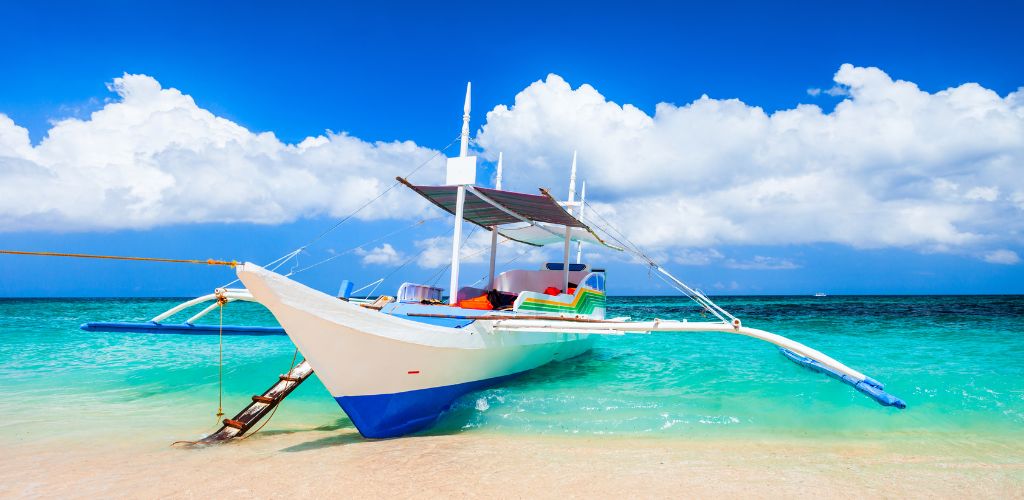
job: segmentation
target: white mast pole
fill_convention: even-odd
[[[565,226],[565,237],[563,257],[563,290],[568,294],[570,253],[571,243],[571,226]],[[577,163],[577,153],[574,149],[570,178],[568,200],[567,208],[570,214],[572,213],[572,204],[574,200]]]
[[[578,218],[582,220],[584,213],[585,203],[586,187],[586,183],[587,182],[583,181],[581,189],[580,203],[579,208],[577,214]],[[581,263],[582,250],[582,241],[577,241],[577,248],[576,263],[579,264]]]
[[[457,296],[460,265],[460,253],[462,230],[462,222],[464,213],[465,187],[460,184],[457,189],[456,209],[453,236],[453,245],[451,265],[451,275],[449,291],[449,304],[454,305],[457,301]],[[471,90],[471,82],[468,81],[464,106],[463,124],[461,134],[460,157],[468,157]]]
[[[492,226],[491,237],[490,263],[489,268],[489,278],[487,288],[493,290],[496,267],[496,261],[497,241],[498,237],[497,226]],[[503,155],[500,151],[496,169],[495,189],[501,190],[502,185]]]
[[[460,157],[464,157],[468,156],[469,137],[470,129],[469,122],[470,124],[471,96],[471,82],[467,82],[467,87],[464,105],[463,126],[462,124],[460,147]]]

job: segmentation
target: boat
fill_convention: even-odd
[[[575,154],[570,175],[568,200],[559,203],[547,190],[527,194],[501,189],[501,157],[493,189],[477,185],[477,158],[468,154],[471,87],[467,85],[459,156],[447,159],[446,184],[438,186],[416,184],[401,176],[397,181],[454,217],[450,278],[447,290],[425,284],[403,282],[394,297],[382,296],[371,303],[346,300],[313,289],[263,266],[247,262],[234,268],[248,295],[271,312],[361,434],[368,438],[393,438],[428,429],[462,395],[500,383],[554,361],[568,360],[589,351],[599,337],[654,332],[703,332],[737,334],[776,344],[787,359],[845,382],[885,406],[904,408],[905,402],[885,392],[881,383],[809,347],[773,333],[748,327],[696,289],[678,279],[616,231],[584,220],[585,197],[575,200]],[[661,320],[641,321],[606,317],[606,271],[581,261],[580,247],[584,242],[631,253],[648,265],[655,274],[715,317],[715,321]],[[459,286],[463,221],[491,232],[489,273],[484,287]],[[511,269],[496,273],[495,264],[499,237],[535,246],[560,244],[563,248],[562,262],[547,262],[538,269]],[[577,244],[575,263],[570,260],[572,242]]]
[[[827,297],[827,294],[823,292],[816,292],[814,295],[814,297]]]

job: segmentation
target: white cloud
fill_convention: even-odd
[[[362,263],[364,264],[393,266],[401,264],[407,257],[396,250],[389,243],[385,243],[381,246],[369,250],[357,249],[356,254],[362,256]]]
[[[738,260],[730,259],[726,261],[725,266],[733,269],[750,270],[789,270],[801,267],[790,260],[778,258],[762,256],[756,256],[751,259],[742,261]]]
[[[829,114],[816,105],[802,105],[770,113],[735,99],[701,98],[684,105],[658,103],[653,117],[633,105],[610,102],[589,84],[573,88],[556,74],[534,83],[517,95],[513,106],[495,106],[477,138],[485,156],[493,159],[504,150],[506,183],[514,188],[553,186],[555,194],[563,197],[572,150],[579,150],[580,176],[587,180],[588,199],[605,202],[594,206],[640,245],[657,249],[754,244],[762,245],[831,242],[862,248],[895,247],[974,254],[1000,246],[1021,244],[1024,219],[1024,88],[1003,97],[972,82],[931,94],[906,81],[894,80],[879,69],[843,65],[834,76],[837,88],[849,93]]]
[[[534,247],[514,242],[499,236],[499,243],[497,257],[498,268],[500,268],[510,261],[520,264],[545,262],[553,259],[554,251],[553,247]],[[417,265],[428,269],[446,266],[450,263],[452,252],[452,238],[448,236],[440,236],[416,241],[415,245],[421,252],[417,260]],[[483,263],[489,261],[490,251],[491,233],[487,231],[477,230],[465,240],[460,252],[460,263]],[[463,231],[472,230],[464,225]],[[556,259],[561,262],[561,255]]]
[[[997,264],[1010,265],[1016,264],[1020,262],[1020,258],[1016,252],[1004,249],[994,250],[995,251],[986,252],[983,256],[983,260],[989,263]]]
[[[27,131],[0,113],[0,231],[144,228],[177,223],[216,222],[280,223],[318,214],[345,215],[387,187],[396,175],[405,174],[435,153],[412,142],[366,142],[342,133],[328,133],[293,144],[283,143],[270,132],[256,133],[197,106],[192,98],[173,88],[164,88],[150,76],[126,74],[109,85],[118,97],[84,119],[71,118],[56,121],[41,144],[32,147]],[[374,209],[360,214],[367,218],[401,216],[421,202],[403,190],[394,189]],[[439,181],[441,169],[433,169],[434,179],[423,173],[417,180]]]
[[[838,85],[833,86],[833,87],[823,90],[820,88],[807,88],[807,94],[813,97],[817,97],[823,93],[830,96],[836,97],[849,95],[849,90],[845,87]]]
[[[998,188],[994,187],[974,187],[965,193],[965,198],[971,200],[993,202],[998,199]]]
[[[845,96],[850,94],[848,89],[843,86],[836,85],[824,91],[825,94],[835,97],[840,96]]]
[[[672,261],[685,265],[706,265],[723,258],[723,255],[718,251],[712,248],[705,249],[687,248],[673,252]]]
[[[975,255],[986,260],[1009,261],[1024,234],[1024,88],[1003,97],[972,82],[937,92],[925,92],[909,81],[894,80],[879,69],[843,65],[834,76],[835,87],[808,94],[847,94],[830,113],[806,104],[770,113],[735,99],[701,98],[683,105],[658,103],[653,116],[632,105],[610,102],[589,84],[574,88],[554,74],[517,94],[513,107],[499,106],[489,112],[477,140],[486,159],[505,151],[505,183],[513,189],[531,190],[550,185],[561,198],[573,149],[580,151],[580,177],[586,179],[594,209],[656,255],[695,265],[730,261],[713,249],[725,245],[763,245],[829,242],[864,248],[899,247]],[[147,76],[127,74],[110,84],[117,96],[87,116],[56,121],[43,142],[33,147],[27,131],[0,113],[0,231],[39,230],[74,231],[153,227],[168,224],[207,222],[281,223],[309,216],[347,214],[436,152],[409,142],[367,142],[345,134],[327,133],[288,145],[269,132],[254,132],[197,106],[192,98]],[[426,203],[402,189],[394,189],[362,217],[375,218],[415,216]],[[436,268],[449,260],[448,241],[420,241],[419,265]],[[424,168],[415,180],[440,183],[442,168]],[[530,250],[520,258],[541,261],[546,254]],[[466,258],[482,262],[486,252]]]
[[[733,291],[737,290],[741,288],[738,282],[734,281],[730,281],[729,283],[715,282],[711,287],[717,290],[728,290]]]

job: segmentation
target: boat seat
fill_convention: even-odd
[[[560,270],[508,270],[495,277],[494,288],[501,292],[517,294],[525,291],[542,293],[551,286],[561,290],[564,285],[564,271]],[[590,273],[589,268],[574,272],[570,266],[569,278],[570,284],[578,283]]]

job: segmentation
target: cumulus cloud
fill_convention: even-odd
[[[861,248],[899,247],[928,252],[960,252],[994,263],[1015,264],[1024,229],[1024,89],[1002,96],[973,82],[931,93],[875,68],[844,65],[834,74],[834,87],[807,92],[842,97],[830,113],[811,103],[771,112],[735,99],[700,98],[686,104],[659,103],[651,115],[632,105],[612,103],[590,85],[573,86],[555,74],[520,91],[512,106],[498,106],[488,113],[476,141],[484,157],[492,160],[505,151],[505,185],[531,191],[540,183],[562,197],[572,150],[580,150],[580,176],[586,179],[592,208],[653,253],[684,264],[784,265],[731,260],[714,249],[727,245],[763,245],[829,242]],[[126,74],[109,85],[116,96],[91,114],[55,121],[44,140],[33,146],[27,130],[0,113],[0,231],[44,230],[75,231],[154,227],[169,224],[207,222],[283,223],[303,217],[346,214],[389,186],[394,176],[406,173],[436,153],[411,142],[369,142],[341,133],[327,133],[288,145],[269,132],[255,132],[199,107],[191,97],[148,76]],[[404,190],[394,189],[362,218],[412,217],[426,203]],[[420,241],[419,265],[434,268],[448,262],[448,241]],[[422,170],[416,181],[440,183],[442,167]],[[383,246],[367,260],[386,259]],[[520,258],[544,260],[536,251]]]
[[[672,257],[672,261],[679,264],[688,265],[706,265],[724,258],[723,254],[717,250],[712,248],[705,249],[693,248],[684,248],[673,253]]]
[[[823,93],[830,96],[836,97],[849,95],[849,90],[845,87],[837,85],[832,87],[824,90],[817,88],[811,88],[807,89],[807,94],[813,97],[817,97]]]
[[[789,259],[785,259],[763,256],[758,255],[749,260],[742,260],[728,259],[725,264],[726,267],[744,270],[789,270],[801,267]]]
[[[117,97],[86,117],[57,120],[39,145],[31,145],[27,131],[0,113],[0,231],[37,230],[75,231],[101,229],[144,228],[177,223],[218,222],[283,223],[305,216],[346,214],[389,186],[395,175],[404,174],[436,153],[411,142],[366,142],[342,133],[328,133],[293,144],[283,143],[271,132],[254,132],[199,107],[191,97],[175,89],[165,88],[150,76],[126,74],[109,85]],[[362,218],[401,216],[420,201],[396,188]],[[433,169],[435,179],[425,175],[419,180],[439,181],[441,169]]]
[[[993,250],[995,251],[986,252],[983,256],[984,261],[995,264],[1012,265],[1020,262],[1020,258],[1016,252],[1005,249]]]
[[[499,236],[499,243],[497,261],[499,265],[515,262],[519,264],[532,263],[541,263],[551,260],[555,250],[551,247],[534,247],[516,243]],[[420,250],[416,265],[426,269],[439,268],[450,264],[452,252],[452,239],[449,235],[417,240],[414,245]],[[461,247],[460,256],[460,263],[483,263],[489,260],[491,233],[483,230],[476,230],[466,239]],[[464,226],[463,230],[472,230]],[[561,259],[560,255],[557,260]]]
[[[361,262],[365,265],[381,265],[392,266],[399,265],[407,258],[395,249],[391,244],[386,243],[382,245],[369,250],[357,249],[356,254],[362,256]]]
[[[738,290],[741,288],[740,284],[736,281],[731,281],[728,283],[716,282],[712,285],[712,289],[713,288],[720,291],[725,290],[733,291]]]
[[[477,140],[487,158],[505,151],[505,183],[527,189],[540,183],[563,193],[572,150],[579,150],[580,175],[588,180],[588,199],[603,201],[594,207],[640,245],[656,248],[713,248],[719,245],[837,243],[860,248],[894,247],[972,254],[1019,243],[1024,232],[1024,88],[1005,96],[970,82],[936,92],[926,92],[910,81],[895,80],[880,69],[843,65],[834,76],[835,94],[848,94],[830,113],[808,103],[770,113],[736,99],[716,99],[705,96],[684,105],[659,103],[653,116],[632,105],[611,102],[589,85],[572,86],[556,74],[534,83],[517,95],[512,106],[499,105],[489,112]]]

